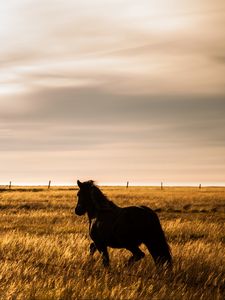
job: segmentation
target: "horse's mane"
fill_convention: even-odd
[[[91,188],[92,198],[95,203],[96,207],[97,207],[100,209],[109,209],[118,208],[118,206],[112,202],[112,201],[108,199],[106,195],[104,195],[104,194],[94,182],[93,180],[90,180],[84,183],[84,184],[90,187]]]

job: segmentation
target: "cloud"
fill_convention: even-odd
[[[218,59],[208,59],[212,57],[222,57],[225,49],[224,36],[224,4],[219,0],[212,6],[210,1],[200,2],[184,2],[174,1],[169,7],[164,1],[165,7],[159,4],[154,4],[150,1],[142,1],[139,5],[133,1],[108,1],[106,6],[103,1],[90,1],[83,3],[79,1],[58,1],[52,6],[50,1],[40,1],[38,7],[31,2],[22,1],[16,2],[11,6],[7,3],[3,8],[4,15],[13,16],[3,23],[5,30],[0,50],[1,58],[0,64],[1,70],[1,76],[0,80],[4,83],[6,92],[31,91],[39,88],[59,86],[63,87],[104,85],[109,90],[120,93],[151,94],[162,93],[167,94],[178,93],[224,94],[224,69]],[[116,5],[120,6],[119,12]]]
[[[218,56],[213,56],[212,59],[213,59],[219,64],[225,64],[225,56],[223,55],[216,55]]]
[[[0,119],[4,123],[0,123],[1,151],[70,151],[83,149],[109,149],[118,145],[126,147],[130,145],[132,150],[137,144],[151,148],[157,147],[162,150],[166,147],[171,147],[175,150],[178,146],[183,148],[190,147],[206,146],[224,147],[225,136],[223,128],[225,127],[224,115],[225,111],[225,103],[223,97],[212,98],[208,97],[190,97],[186,95],[172,96],[151,96],[115,95],[100,89],[89,89],[85,88],[79,89],[57,88],[59,89],[45,89],[23,98],[24,104],[29,103],[31,109],[25,109],[16,114],[14,110],[7,112],[0,110]],[[15,107],[21,107],[21,100],[17,100]]]
[[[80,176],[105,176],[110,180],[110,172],[113,178],[133,176],[147,180],[151,174],[159,179],[162,173],[169,178],[179,177],[182,172],[185,180],[193,174],[205,174],[207,169],[219,179],[224,169],[224,122],[225,105],[224,52],[225,48],[224,29],[224,1],[181,1],[175,0],[169,3],[165,1],[121,1],[117,0],[103,1],[55,1],[53,6],[51,1],[39,1],[38,6],[31,1],[13,1],[2,3],[0,15],[0,37],[1,41],[0,58],[0,137],[1,165],[5,174],[15,172],[19,179],[21,170],[25,171],[26,177],[32,176],[32,172],[41,177],[41,169],[48,175],[52,172],[72,175],[75,168]]]

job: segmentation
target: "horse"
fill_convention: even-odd
[[[157,214],[151,209],[145,206],[135,206],[121,207],[109,200],[95,184],[94,181],[90,180],[82,183],[77,179],[77,184],[79,188],[77,195],[78,200],[75,209],[75,214],[81,216],[87,213],[89,221],[89,232],[90,236],[93,241],[90,245],[90,254],[93,255],[98,250],[102,257],[104,267],[109,267],[109,257],[107,247],[116,248],[124,248],[130,251],[132,254],[128,261],[128,265],[130,265],[146,256],[139,248],[141,244],[145,245],[152,256],[155,263],[156,267],[172,266],[172,257],[170,248],[167,242]]]

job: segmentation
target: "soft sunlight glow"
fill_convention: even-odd
[[[0,147],[0,184],[5,181],[39,183],[51,181],[58,183],[75,182],[76,178],[93,179],[100,182],[121,183],[129,181],[134,184],[168,183],[216,183],[224,181],[225,167],[225,117],[225,79],[224,75],[225,71],[225,1],[167,0],[106,0],[72,0],[58,1],[10,0],[1,2],[0,17]]]
[[[177,31],[185,28],[186,24],[186,20],[184,18],[172,17],[160,17],[158,18],[154,18],[154,19],[149,21],[148,25],[150,29],[152,29],[156,31],[163,32]]]
[[[26,90],[25,87],[19,84],[0,84],[0,96],[3,95],[1,96],[8,95],[14,95],[12,94],[17,95],[19,93],[21,93],[25,91]]]

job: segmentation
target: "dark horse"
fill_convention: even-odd
[[[89,220],[89,230],[90,236],[94,243],[91,243],[90,248],[90,252],[92,256],[97,249],[102,255],[104,267],[109,265],[109,257],[107,247],[118,248],[125,248],[130,251],[131,251],[132,255],[128,262],[130,264],[143,258],[146,255],[138,248],[142,243],[145,244],[152,256],[157,266],[167,265],[172,266],[172,259],[170,249],[161,226],[159,219],[155,212],[146,206],[132,206],[121,208],[108,199],[92,181],[83,182],[83,183],[78,180],[77,183],[80,188],[77,195],[78,197],[78,202],[74,212],[79,216],[83,215],[87,212]]]

